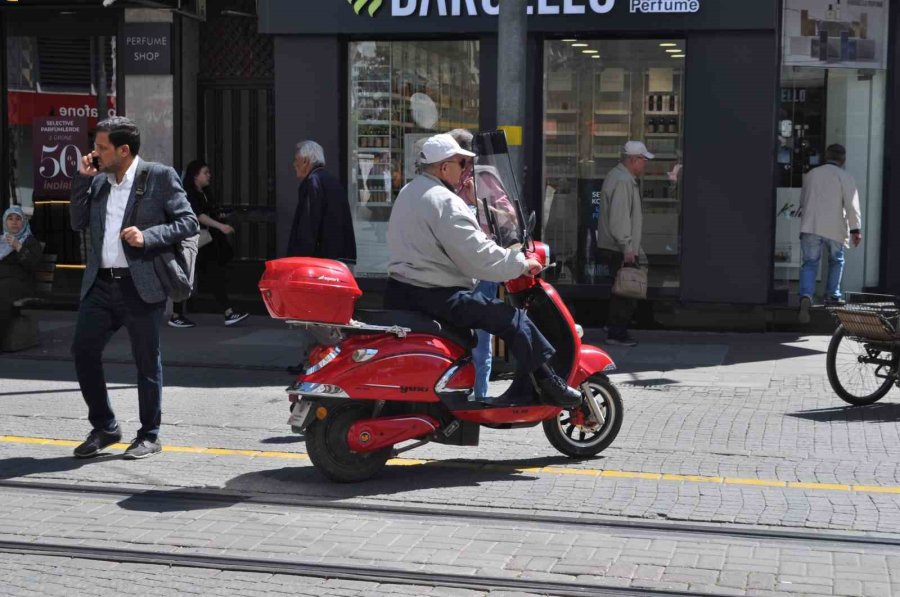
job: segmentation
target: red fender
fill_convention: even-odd
[[[616,369],[615,363],[609,355],[601,349],[590,345],[582,344],[580,348],[577,365],[570,385],[577,387],[585,381],[591,376],[598,373],[607,373]]]
[[[360,453],[371,452],[409,440],[418,438],[434,433],[441,424],[431,416],[418,414],[360,420],[352,424],[347,433],[347,440],[350,450]]]

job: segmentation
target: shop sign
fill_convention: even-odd
[[[124,29],[124,68],[126,74],[135,75],[158,75],[172,74],[171,27],[170,23],[126,23]]]
[[[8,125],[13,126],[31,126],[33,118],[42,117],[87,117],[89,127],[95,127],[98,121],[97,100],[96,95],[84,94],[42,93],[31,91],[10,90],[8,94]],[[108,109],[105,117],[116,116],[116,98],[113,94],[107,97]]]
[[[88,125],[87,118],[40,117],[33,120],[32,127],[34,170],[33,182],[35,199],[69,198],[73,177],[77,172],[82,156],[82,149],[88,146]]]
[[[461,31],[495,33],[502,0],[318,0],[314,2],[299,2],[295,0],[268,0],[259,4],[259,31],[266,34],[312,34],[316,35],[457,33]],[[781,4],[775,0],[526,0],[529,31],[560,32],[650,30],[654,31],[723,30],[775,30]]]
[[[886,69],[888,29],[888,0],[847,0],[843,3],[832,0],[784,0],[784,65],[828,68],[870,68]]]
[[[391,0],[391,17],[428,16],[433,4],[438,16],[477,16],[482,15],[499,16],[499,0]],[[535,0],[527,4],[527,15],[583,15],[589,12],[600,14],[608,13],[614,6],[616,0]],[[350,0],[355,10],[368,4],[367,13],[374,17],[382,4],[382,0],[357,1]]]
[[[629,0],[630,8],[630,13],[697,13],[700,9],[700,0]]]

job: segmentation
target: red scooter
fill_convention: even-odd
[[[557,351],[549,365],[583,394],[582,406],[569,410],[543,402],[535,385],[531,400],[475,400],[472,395],[476,372],[470,356],[476,340],[472,330],[455,328],[416,311],[355,311],[354,306],[361,293],[350,270],[338,261],[310,258],[286,258],[268,262],[259,287],[270,314],[295,326],[313,329],[323,342],[310,352],[304,371],[287,390],[291,406],[290,425],[306,436],[307,451],[313,464],[329,479],[340,482],[362,481],[376,475],[391,457],[430,442],[463,446],[477,446],[481,425],[502,430],[542,425],[549,442],[560,452],[574,458],[592,457],[607,448],[619,433],[623,418],[622,399],[605,374],[616,368],[611,358],[601,349],[580,343],[581,331],[555,289],[544,280],[525,276],[505,283],[510,303],[524,310]],[[476,186],[480,216],[489,224],[496,237],[551,267],[548,246],[529,239],[535,216],[525,220],[517,195],[505,192],[515,187],[503,132],[477,134],[475,180],[485,171],[503,181],[505,197],[488,197]]]

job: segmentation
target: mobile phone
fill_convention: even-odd
[[[98,156],[93,156],[91,161],[93,168],[99,170],[100,167],[99,158]]]

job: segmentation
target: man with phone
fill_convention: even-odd
[[[128,330],[136,367],[141,427],[124,456],[127,460],[145,458],[162,451],[158,437],[161,418],[162,367],[160,349],[160,326],[168,294],[154,269],[155,250],[173,245],[198,233],[199,225],[176,172],[170,167],[141,160],[138,156],[141,140],[139,128],[131,120],[123,117],[113,117],[98,123],[93,150],[82,158],[71,192],[70,215],[73,230],[90,230],[91,245],[81,288],[81,298],[72,349],[78,381],[86,404],[92,429],[86,440],[73,450],[77,458],[92,458],[107,447],[120,441],[122,434],[109,400],[102,363],[102,353],[112,335],[122,326]]]

